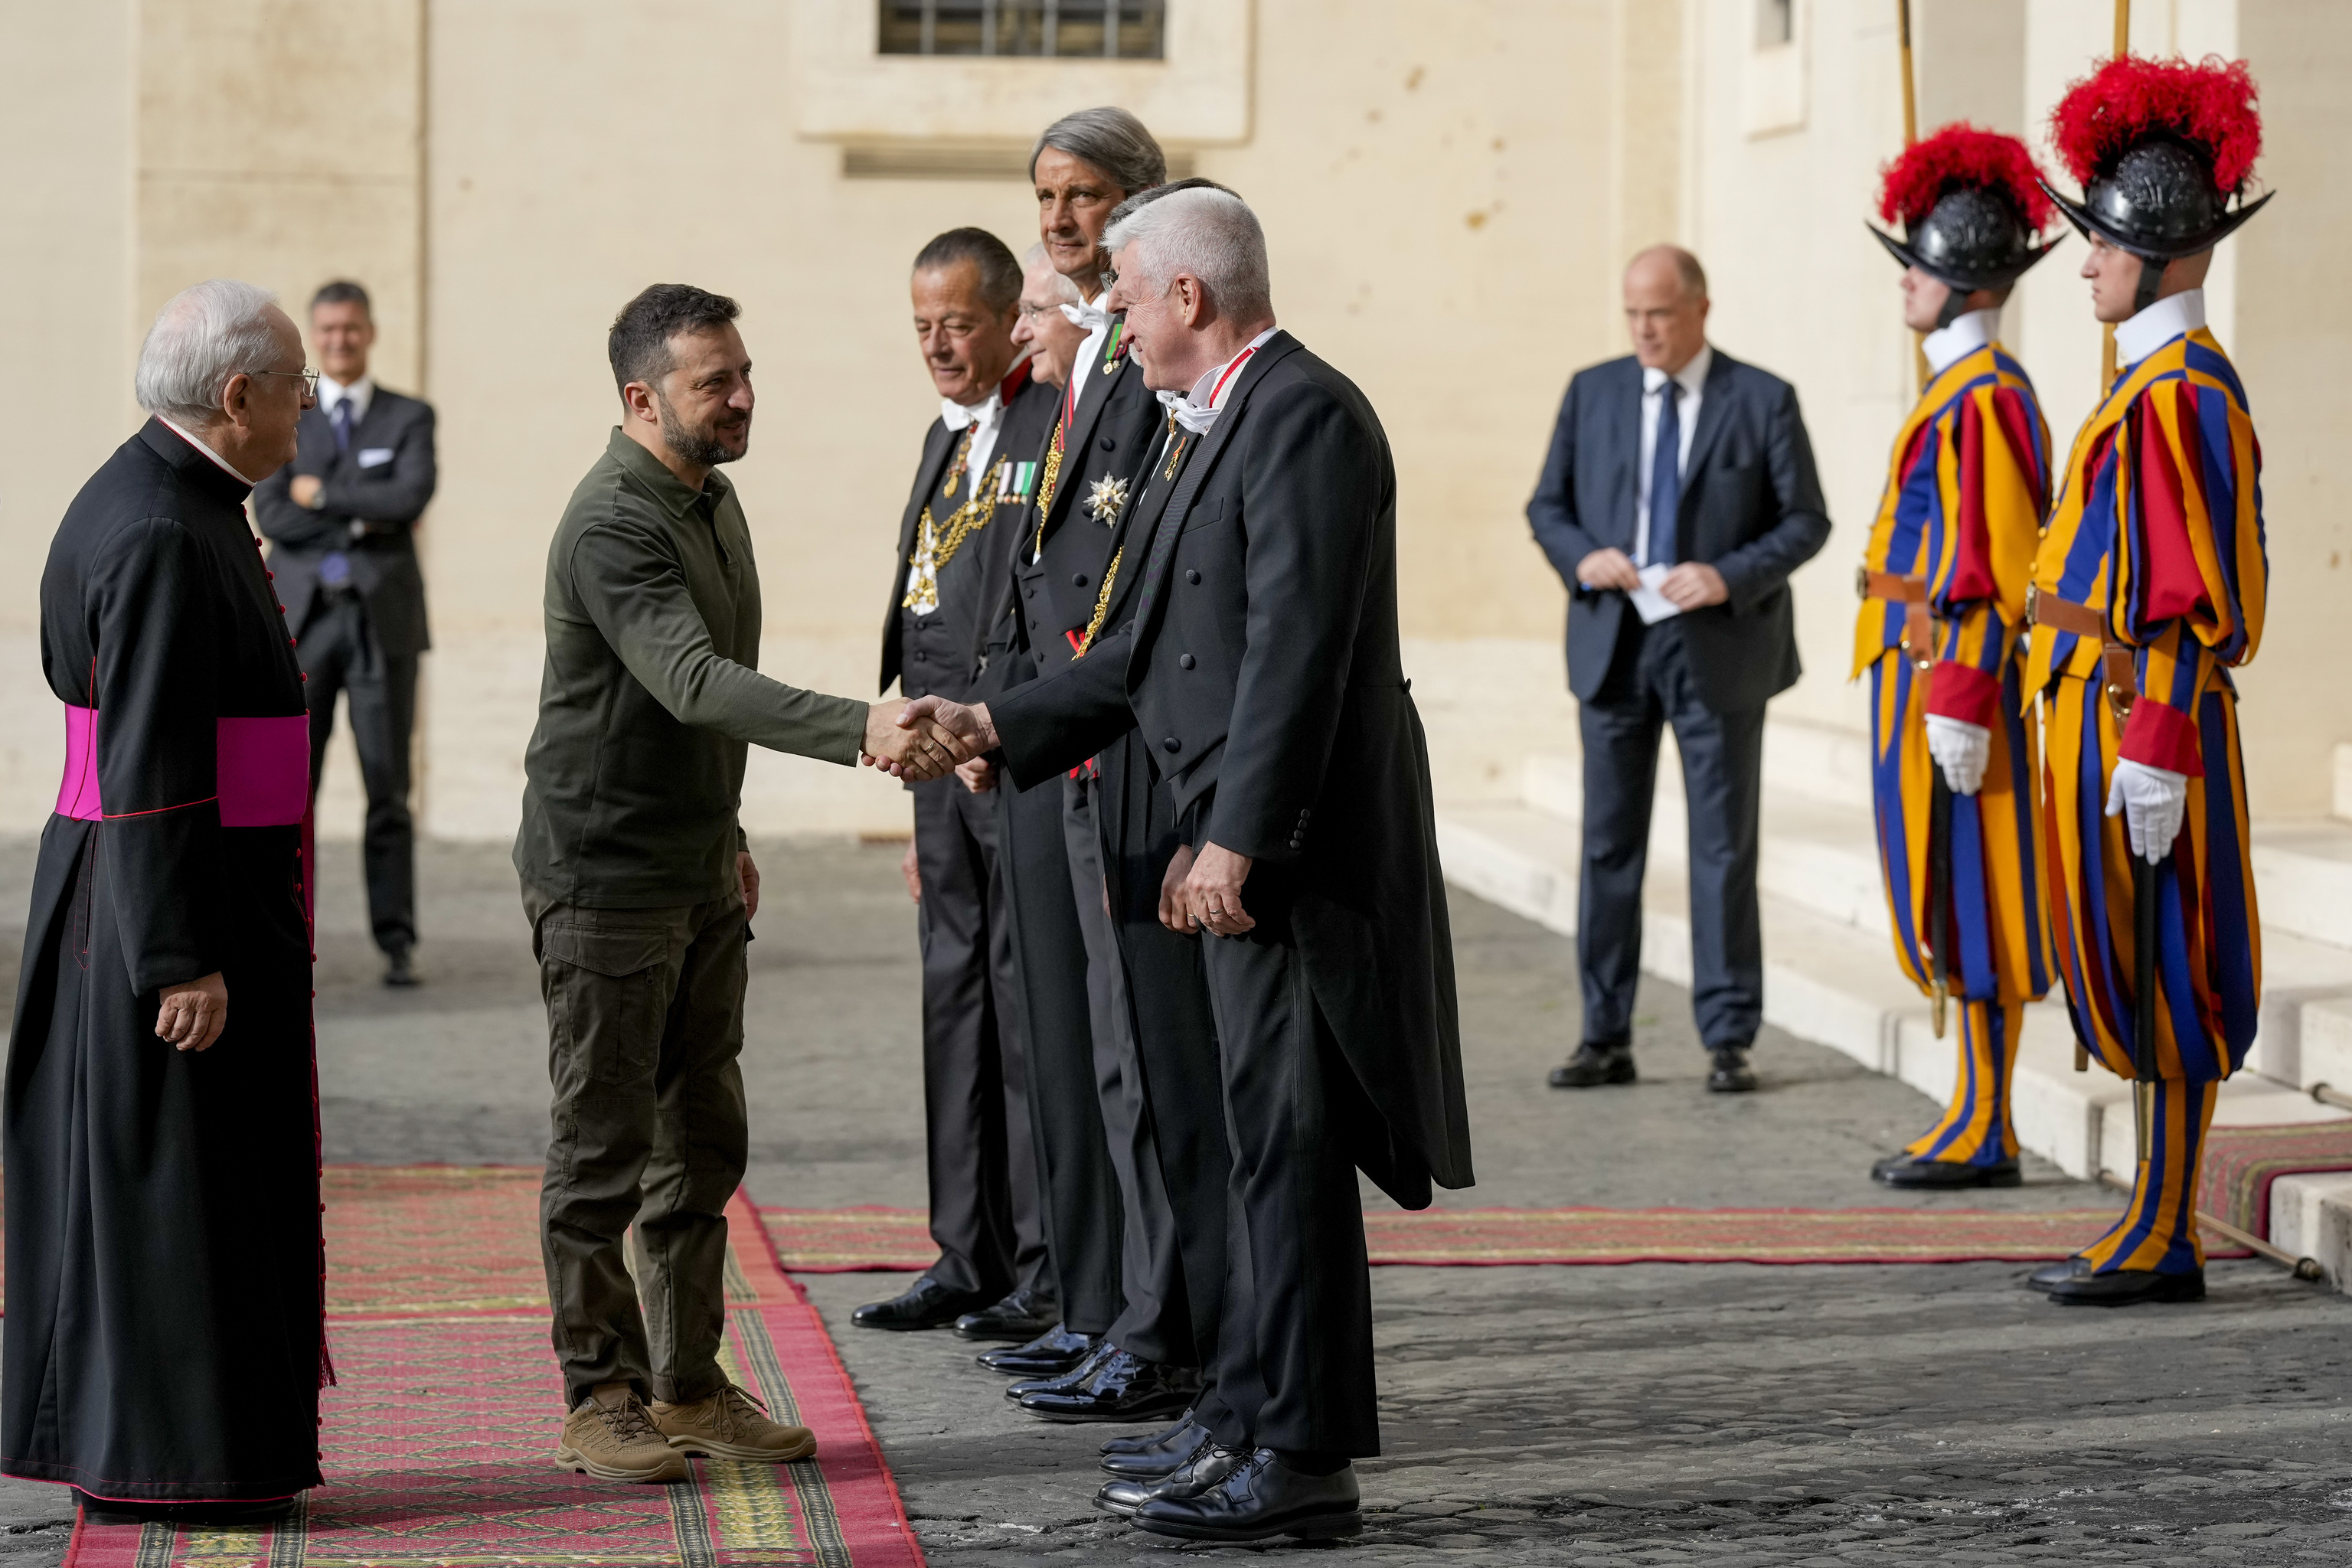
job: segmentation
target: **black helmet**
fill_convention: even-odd
[[[1948,325],[1964,310],[1966,296],[1979,289],[2004,289],[2049,253],[2050,245],[2037,242],[2051,212],[2031,154],[2021,141],[1960,122],[1946,126],[1909,147],[1883,171],[1879,207],[1881,218],[1904,222],[1904,238],[1871,226],[1871,232],[1901,264],[1917,267],[1950,289],[1939,324]]]

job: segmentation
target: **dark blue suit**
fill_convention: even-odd
[[[1787,577],[1824,544],[1831,527],[1794,391],[1785,381],[1715,351],[1675,508],[1672,560],[1711,563],[1726,581],[1728,601],[1644,627],[1621,592],[1587,590],[1576,578],[1577,563],[1601,548],[1634,549],[1643,371],[1631,356],[1582,370],[1570,383],[1528,515],[1535,535],[1571,593],[1566,643],[1570,689],[1580,700],[1584,763],[1583,846],[1578,942],[1588,1041],[1628,1039],[1640,958],[1641,899],[1660,731],[1674,727],[1688,796],[1695,1005],[1702,1038],[1709,1047],[1748,1045],[1761,1018],[1761,958],[1755,880],[1764,704],[1801,675]]]

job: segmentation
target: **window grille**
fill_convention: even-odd
[[[891,55],[1077,58],[1163,59],[1166,0],[878,0],[880,53]]]

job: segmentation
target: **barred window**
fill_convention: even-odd
[[[880,52],[887,55],[1039,57],[1158,59],[1164,58],[1165,0],[878,0]]]

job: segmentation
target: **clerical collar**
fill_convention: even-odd
[[[2199,287],[2160,299],[2115,328],[2117,359],[2119,365],[2134,365],[2174,339],[2205,327],[2207,321],[2203,290]]]
[[[1212,427],[1238,384],[1240,374],[1255,353],[1280,330],[1271,325],[1232,358],[1201,375],[1188,394],[1161,391],[1155,395],[1182,427],[1192,434],[1204,434]]]
[[[231,465],[205,442],[167,416],[159,414],[153,417],[248,489],[254,488],[257,481],[248,478]]]
[[[2000,309],[1994,307],[1963,313],[1945,328],[1927,333],[1921,342],[1921,350],[1934,374],[1939,374],[1961,359],[1992,342],[1998,336]]]

